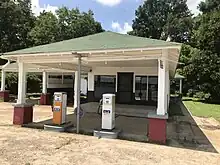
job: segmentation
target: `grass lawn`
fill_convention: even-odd
[[[203,117],[212,117],[219,121],[220,121],[220,105],[214,104],[210,104],[204,103],[192,98],[183,98],[183,102],[187,108],[194,116]]]

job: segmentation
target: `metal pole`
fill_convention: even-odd
[[[5,76],[6,72],[2,69],[1,83],[1,91],[5,91],[5,80],[6,74]]]
[[[78,68],[77,83],[77,135],[79,132],[79,127],[80,121],[79,123],[80,118],[79,114],[80,116],[80,100],[81,86],[81,55],[79,55],[78,58]]]
[[[182,94],[182,79],[180,79],[180,87],[179,85],[180,89],[179,87],[179,93]]]
[[[47,94],[47,72],[43,71],[43,83],[42,92],[43,94]]]

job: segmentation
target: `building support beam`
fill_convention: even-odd
[[[182,87],[183,83],[182,82],[182,77],[180,80],[179,93],[181,97],[182,95]]]
[[[31,104],[26,103],[26,82],[26,73],[27,69],[26,65],[22,62],[19,61],[18,64],[18,72],[19,70],[18,77],[18,97],[17,104],[14,105],[14,109],[13,124],[17,125],[21,125],[25,124],[30,123],[33,121],[33,105]]]
[[[5,86],[6,72],[5,73],[4,69],[2,69],[1,76],[1,87],[0,96],[0,100],[4,102],[8,102],[9,100],[9,91],[5,90]]]
[[[166,72],[166,70],[167,64],[166,66],[167,61],[164,59],[162,58],[158,60],[158,98],[157,109],[157,113],[155,114],[160,115],[165,115],[167,111],[167,98],[166,100],[167,96],[167,84],[166,86],[167,82],[167,76],[168,76]]]
[[[43,85],[42,89],[42,93],[45,94],[47,94],[47,78],[48,80],[47,72],[44,71],[42,77],[43,81],[42,79],[43,83],[42,85]]]
[[[166,73],[166,115],[168,112],[169,108],[170,94],[170,81],[169,70],[167,70]]]
[[[157,108],[156,112],[150,112],[148,115],[149,122],[148,133],[149,139],[150,141],[165,144],[166,142],[166,125],[168,117],[168,116],[167,112],[169,103],[168,104],[169,98],[169,68],[168,61],[166,60],[168,56],[168,50],[166,49],[165,48],[162,52],[162,58],[158,59],[158,97]]]
[[[5,81],[6,77],[6,73],[2,68],[1,77],[1,91],[5,91]]]
[[[50,95],[51,94],[47,93],[48,75],[46,71],[43,71],[42,78],[42,92],[40,100],[40,105],[50,105]]]
[[[26,82],[27,84],[26,79],[26,68],[24,63],[22,62],[18,62],[18,68],[19,66],[18,71],[19,71],[18,76],[18,95],[17,104],[25,104],[26,102]]]
[[[81,55],[78,55],[78,67],[77,82],[77,127],[76,131],[77,129],[77,134],[79,133],[80,129],[80,100],[81,86]]]
[[[87,98],[88,102],[94,102],[95,100],[94,93],[94,89],[95,85],[94,87],[95,78],[93,72],[91,71],[92,72],[88,72],[88,85]]]
[[[74,109],[78,108],[77,107],[77,101],[78,103],[77,98],[77,90],[78,84],[77,86],[78,80],[78,71],[75,71],[74,80]]]

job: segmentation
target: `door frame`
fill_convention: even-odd
[[[119,93],[120,92],[119,83],[120,85],[120,79],[119,78],[120,74],[125,74],[132,75],[132,89],[127,91],[121,91],[122,92],[131,92],[131,95],[130,102],[124,104],[132,104],[134,100],[133,95],[135,94],[133,93],[134,87],[134,82],[133,84],[134,80],[134,74],[135,76],[134,72],[117,72],[117,93]],[[116,99],[119,104],[120,102],[119,96],[118,98],[116,94]],[[124,103],[122,102],[121,102],[122,104]]]

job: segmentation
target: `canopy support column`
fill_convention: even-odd
[[[1,91],[4,91],[5,89],[5,83],[6,73],[2,68],[1,81]]]
[[[9,100],[9,91],[7,91],[5,90],[5,86],[6,72],[5,73],[4,69],[2,69],[1,76],[1,86],[0,97],[1,101],[6,102],[10,101]]]
[[[78,70],[77,74],[78,72],[77,77],[77,134],[79,133],[80,129],[80,100],[81,86],[81,55],[78,55]]]
[[[77,92],[78,84],[77,86],[78,82],[78,78],[77,80],[78,76],[78,71],[75,71],[74,75],[75,73],[74,78],[74,109],[78,108],[77,107]]]
[[[25,97],[26,99],[26,82],[27,84],[26,79],[26,68],[24,63],[22,62],[18,62],[18,72],[19,70],[18,77],[18,97],[17,104],[25,104],[26,102]]]
[[[182,77],[180,80],[179,93],[181,96],[182,94]]]
[[[31,123],[33,120],[33,105],[31,104],[26,103],[26,90],[27,86],[26,77],[26,73],[27,69],[25,64],[22,62],[18,61],[18,72],[19,70],[18,77],[18,97],[17,104],[14,105],[14,111],[13,124],[19,125],[28,124],[26,123]]]
[[[164,144],[166,143],[166,125],[168,117],[167,111],[168,107],[168,97],[169,91],[168,93],[169,87],[168,83],[169,81],[169,67],[167,59],[168,57],[168,51],[167,49],[163,49],[162,52],[162,58],[159,58],[158,61],[158,95],[157,106],[157,110],[148,114],[149,123],[148,132],[149,140],[153,142],[156,142]]]
[[[49,105],[50,103],[50,95],[51,94],[47,93],[47,87],[48,79],[48,75],[46,71],[43,71],[42,78],[42,92],[40,100],[40,105]]]

